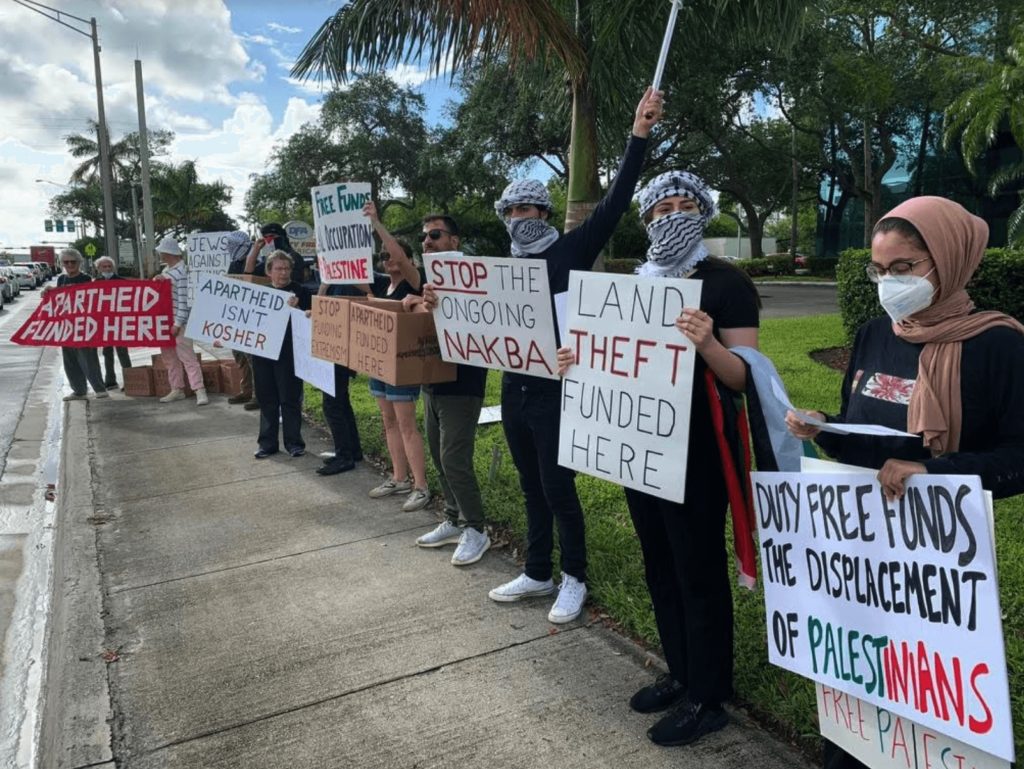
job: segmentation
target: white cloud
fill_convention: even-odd
[[[295,34],[300,32],[303,30],[298,27],[285,26],[276,22],[268,22],[267,27],[271,30],[288,34]]]
[[[246,42],[270,46],[275,42],[272,39],[262,35],[254,34],[243,34],[239,37]]]

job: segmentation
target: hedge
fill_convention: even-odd
[[[1002,311],[1017,318],[1024,318],[1024,251],[997,248],[987,250],[981,264],[967,288],[978,309]],[[850,249],[842,253],[836,271],[839,307],[848,339],[852,341],[858,328],[864,323],[885,313],[877,300],[877,287],[867,277],[865,269],[870,262],[870,249]]]
[[[796,265],[792,257],[788,254],[776,254],[761,258],[738,260],[733,263],[752,277],[791,275],[795,274]]]

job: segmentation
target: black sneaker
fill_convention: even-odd
[[[654,724],[647,732],[650,741],[662,746],[679,746],[691,744],[703,736],[722,729],[728,724],[728,716],[721,707],[711,707],[701,704],[692,703],[688,699],[684,699],[667,715]]]
[[[642,688],[635,693],[629,701],[629,707],[634,711],[640,713],[653,713],[662,711],[679,702],[686,694],[686,688],[668,674],[663,674],[653,683]]]

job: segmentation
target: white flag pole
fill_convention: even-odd
[[[664,35],[657,65],[652,83],[652,87],[655,91],[660,90],[661,82],[677,19],[678,13],[682,5],[682,0],[671,0],[672,6],[667,26]]]

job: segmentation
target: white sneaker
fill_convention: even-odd
[[[403,512],[411,512],[419,510],[426,506],[431,499],[431,495],[428,489],[417,489],[413,489],[402,506]]]
[[[478,562],[492,544],[486,532],[481,532],[470,526],[466,526],[461,536],[457,547],[450,562],[455,566],[465,566]]]
[[[159,399],[159,402],[164,403],[169,403],[185,399],[187,397],[182,389],[172,389],[168,394]]]
[[[435,548],[450,544],[459,543],[462,533],[462,529],[446,519],[433,530],[417,538],[416,543],[418,546],[426,548]]]
[[[375,487],[369,491],[370,498],[380,498],[396,494],[402,494],[409,493],[412,489],[412,484],[409,480],[397,481],[390,479]]]
[[[587,595],[587,589],[585,585],[574,577],[563,572],[562,579],[557,598],[548,615],[548,621],[557,624],[562,624],[570,622],[578,618],[582,612]]]
[[[199,406],[208,405],[209,401],[206,389],[205,388],[201,388],[196,391],[196,405]]]
[[[108,398],[109,394],[106,390],[94,393],[94,398],[99,399]]]
[[[512,602],[529,597],[550,595],[555,589],[553,580],[540,581],[532,579],[524,573],[513,580],[490,590],[489,597],[493,600],[499,602]]]
[[[67,402],[69,401],[84,400],[88,399],[86,394],[71,393],[63,397],[63,401]]]

